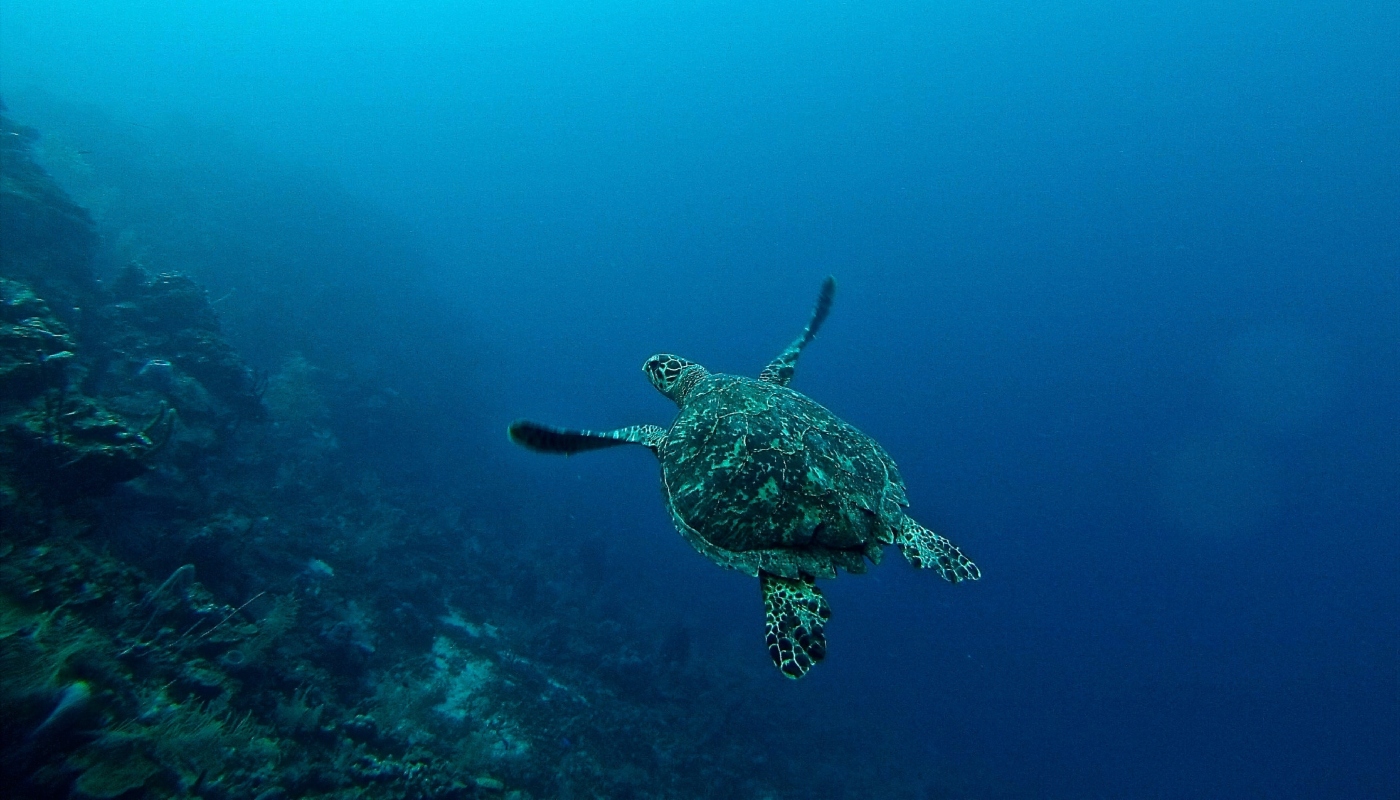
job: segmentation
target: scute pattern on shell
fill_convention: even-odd
[[[789,578],[834,576],[838,567],[851,572],[864,572],[866,558],[878,563],[882,544],[891,543],[907,500],[902,479],[892,460],[878,444],[806,396],[786,387],[739,376],[709,374],[689,392],[658,453],[667,502],[677,526],[698,550],[718,563],[756,575],[761,570]]]

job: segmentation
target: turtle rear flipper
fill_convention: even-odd
[[[900,529],[896,531],[895,541],[909,562],[917,568],[929,568],[937,570],[944,579],[953,583],[980,578],[980,569],[960,551],[958,547],[947,539],[923,527],[905,515]]]
[[[508,427],[508,435],[512,441],[536,452],[568,455],[576,453],[628,444],[639,444],[655,450],[665,436],[665,430],[656,425],[638,425],[602,432],[556,428],[525,420],[517,420]]]
[[[759,380],[765,382],[787,387],[794,374],[796,362],[802,351],[813,339],[828,315],[834,298],[835,282],[834,277],[828,276],[822,284],[818,299],[809,322],[797,339],[790,345],[760,373]]]
[[[762,571],[760,578],[766,613],[766,640],[773,663],[789,678],[797,679],[806,674],[814,664],[822,660],[827,652],[823,626],[830,617],[830,608],[811,576],[804,575],[796,579],[784,578]]]

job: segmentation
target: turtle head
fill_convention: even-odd
[[[669,354],[658,354],[651,357],[644,363],[643,368],[653,386],[664,395],[680,405],[693,386],[708,374],[704,367],[681,357]]]

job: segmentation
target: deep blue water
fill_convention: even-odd
[[[91,104],[182,164],[210,134],[337,183],[370,208],[383,209],[411,251],[375,260],[374,242],[310,254],[300,284],[235,263],[208,271],[211,284],[337,287],[418,323],[376,357],[395,359],[400,387],[430,412],[363,446],[428,481],[467,481],[560,539],[604,541],[609,573],[658,618],[684,621],[705,658],[762,665],[761,608],[751,579],[713,568],[674,533],[657,493],[655,460],[639,449],[549,460],[510,446],[502,431],[513,416],[594,428],[668,420],[675,409],[639,373],[650,353],[676,351],[719,371],[754,374],[799,331],[824,274],[840,280],[834,315],[800,362],[794,385],[881,441],[903,468],[916,518],[960,544],[984,570],[980,583],[950,587],[891,556],[869,575],[828,580],[830,658],[801,682],[772,681],[773,706],[982,784],[990,796],[1125,797],[1392,797],[1400,793],[1400,32],[1400,6],[1387,2],[1135,3],[523,3],[512,5],[251,3],[147,4],[12,0],[0,12],[0,87],[16,118],[37,123],[54,103]],[[370,348],[374,334],[340,318],[327,300],[304,327],[342,331],[340,346]],[[236,299],[229,310],[249,349],[274,353],[278,343],[237,318]],[[294,250],[301,230],[274,207],[261,210]],[[409,267],[428,291],[396,290]]]

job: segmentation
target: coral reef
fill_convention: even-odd
[[[128,262],[101,276],[92,264],[103,239],[91,219],[30,158],[35,133],[0,117],[0,583],[0,780],[11,797],[420,798],[860,796],[861,774],[843,783],[790,743],[814,732],[768,716],[745,676],[720,674],[696,663],[686,628],[638,619],[571,622],[593,600],[589,550],[562,552],[484,523],[467,496],[445,500],[406,481],[389,481],[340,449],[338,421],[354,417],[336,398],[337,377],[293,351],[267,376],[251,370],[222,332],[218,314],[199,284],[185,275]]]

